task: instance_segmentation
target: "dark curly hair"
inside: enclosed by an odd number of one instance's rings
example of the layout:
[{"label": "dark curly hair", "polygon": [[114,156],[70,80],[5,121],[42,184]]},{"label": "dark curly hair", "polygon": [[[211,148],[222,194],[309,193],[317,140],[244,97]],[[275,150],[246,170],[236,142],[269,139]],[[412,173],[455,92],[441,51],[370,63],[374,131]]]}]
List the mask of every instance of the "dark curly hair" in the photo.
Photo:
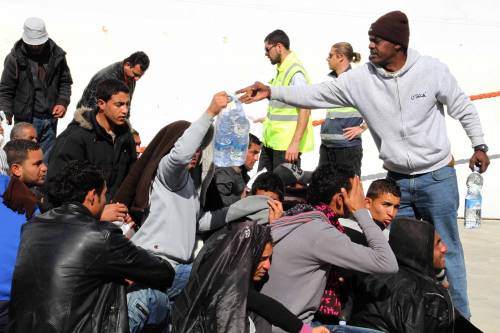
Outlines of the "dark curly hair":
[{"label": "dark curly hair", "polygon": [[45,190],[48,195],[50,203],[55,207],[57,207],[67,202],[76,202],[83,203],[86,196],[89,191],[94,190],[99,194],[101,194],[106,185],[102,170],[87,161],[81,161],[75,160],[67,163],[66,167],[52,179],[47,182]]},{"label": "dark curly hair", "polygon": [[347,191],[351,191],[351,186],[350,179],[356,175],[354,168],[346,165],[334,166],[330,164],[320,166],[313,172],[311,182],[308,188],[307,197],[308,204],[315,205],[322,203],[329,204],[333,196],[341,191],[341,188],[345,188]]},{"label": "dark curly hair", "polygon": [[251,190],[251,194],[254,195],[256,194],[257,190],[261,190],[278,194],[280,201],[284,200],[285,187],[280,177],[272,172],[268,171],[261,174],[257,177],[252,186]]}]

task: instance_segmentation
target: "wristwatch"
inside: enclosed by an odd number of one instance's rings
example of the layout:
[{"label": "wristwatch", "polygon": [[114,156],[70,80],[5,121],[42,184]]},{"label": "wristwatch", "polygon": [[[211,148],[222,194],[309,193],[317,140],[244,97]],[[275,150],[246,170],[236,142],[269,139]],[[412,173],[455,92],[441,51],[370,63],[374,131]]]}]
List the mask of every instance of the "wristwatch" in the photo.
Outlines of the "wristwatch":
[{"label": "wristwatch", "polygon": [[485,153],[488,152],[489,149],[487,145],[485,144],[481,144],[474,147],[475,152],[476,151],[480,150],[481,151]]}]

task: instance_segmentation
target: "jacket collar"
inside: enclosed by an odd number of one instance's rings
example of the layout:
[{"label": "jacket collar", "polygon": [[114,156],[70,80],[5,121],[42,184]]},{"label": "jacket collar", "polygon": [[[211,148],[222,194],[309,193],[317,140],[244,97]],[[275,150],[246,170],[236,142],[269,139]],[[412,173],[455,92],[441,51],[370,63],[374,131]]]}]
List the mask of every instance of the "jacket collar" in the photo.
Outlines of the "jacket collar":
[{"label": "jacket collar", "polygon": [[[27,66],[28,62],[28,57],[22,39],[19,39],[14,45],[11,51],[11,53],[16,59],[20,66]],[[47,42],[49,45],[51,57],[49,57],[54,59],[50,61],[50,63],[56,64],[62,59],[63,59],[66,54],[66,52],[59,47],[53,40],[49,38]]]},{"label": "jacket collar", "polygon": [[[80,127],[89,131],[95,131],[98,135],[107,139],[112,142],[111,136],[97,123],[96,116],[96,110],[89,108],[85,107],[81,107],[75,111],[74,118],[72,123]],[[115,133],[117,138],[131,131],[131,127],[128,119],[125,125],[117,127],[117,132]]]}]

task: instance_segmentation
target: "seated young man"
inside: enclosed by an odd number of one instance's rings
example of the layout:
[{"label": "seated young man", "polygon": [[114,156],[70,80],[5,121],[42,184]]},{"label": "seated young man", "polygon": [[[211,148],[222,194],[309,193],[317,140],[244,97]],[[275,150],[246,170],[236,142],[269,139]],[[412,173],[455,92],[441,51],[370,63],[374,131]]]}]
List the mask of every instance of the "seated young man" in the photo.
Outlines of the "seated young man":
[{"label": "seated young man", "polygon": [[[398,269],[396,259],[380,229],[373,221],[365,205],[365,199],[360,181],[352,169],[339,168],[335,169],[330,166],[321,166],[313,174],[308,194],[309,205],[298,205],[288,211],[286,216],[273,222],[271,226],[274,243],[273,265],[269,273],[269,280],[264,284],[262,292],[280,302],[306,323],[310,323],[319,305],[326,286],[326,278],[332,266],[340,267],[370,273],[395,273]],[[340,231],[338,218],[352,215],[356,218],[369,243],[368,247],[356,244]]]},{"label": "seated young man", "polygon": [[20,240],[21,228],[29,218],[39,213],[39,208],[37,197],[33,192],[33,188],[44,184],[47,168],[43,162],[43,153],[39,144],[30,140],[18,139],[9,142],[4,146],[11,176],[0,175],[0,249],[2,256],[0,263],[0,332],[3,332],[8,322],[8,311],[11,292],[12,278]]},{"label": "seated young man", "polygon": [[285,195],[283,205],[285,210],[287,210],[298,204],[307,202],[307,186],[309,183],[311,178],[312,172],[303,170],[295,164],[288,163],[284,163],[277,166],[272,172],[278,175],[285,185]]},{"label": "seated young man", "polygon": [[138,285],[130,290],[127,296],[129,311],[129,325],[131,333],[140,332],[147,326],[161,327],[166,325],[173,300],[185,286],[190,273],[198,238],[198,233],[218,229],[224,225],[227,211],[227,207],[214,211],[205,211],[201,205],[203,189],[202,168],[201,162],[204,149],[212,139],[213,131],[212,123],[229,101],[229,96],[223,91],[214,95],[207,109],[192,124],[186,121],[177,121],[166,126],[158,133],[140,158],[134,165],[114,197],[114,201],[126,204],[141,226],[137,233],[131,239],[133,243],[165,259],[175,268],[176,274],[173,284],[169,289],[159,290]]},{"label": "seated young man", "polygon": [[168,262],[132,244],[115,225],[98,221],[106,203],[107,188],[102,171],[88,162],[80,161],[71,161],[48,183],[48,191],[51,202],[57,207],[33,218],[22,227],[22,234],[13,279],[8,332],[118,332],[123,333],[128,332],[127,306],[125,290],[126,280],[131,280],[156,288],[167,288],[173,281],[174,271]]},{"label": "seated young man", "polygon": [[[272,209],[268,211],[267,206],[261,206],[264,214],[258,219],[255,214],[251,214],[247,217],[235,217],[228,226],[213,234],[206,243],[193,264],[193,269],[187,286],[177,299],[174,307],[173,320],[174,332],[247,332],[250,324],[256,326],[258,333],[270,328],[269,322],[289,332],[297,333],[301,332],[328,333],[327,329],[323,327],[312,328],[299,319],[278,302],[271,298],[259,293],[260,285],[267,277],[267,273],[271,265],[272,247],[272,241],[269,227],[260,225],[268,220],[266,214],[273,215]],[[251,196],[238,202],[255,198]],[[251,317],[251,324],[247,318]]]},{"label": "seated young man", "polygon": [[422,332],[436,333],[447,332],[480,332],[454,308],[452,301],[447,289],[437,282],[435,276],[435,271],[445,268],[445,256],[447,248],[440,236],[435,230],[433,225],[427,222],[406,217],[399,217],[392,222],[389,243],[396,256],[399,266],[399,272],[394,275],[374,275],[364,279],[356,293],[354,314],[350,323],[355,325],[380,330],[384,332],[399,333]]},{"label": "seated young man", "polygon": [[246,186],[251,177],[248,174],[253,168],[256,162],[258,161],[261,150],[261,142],[256,136],[250,133],[249,136],[249,142],[245,162],[243,165],[230,167],[215,167],[215,171],[212,179],[207,191],[207,196],[204,208],[208,210],[218,209],[223,207],[227,207],[244,197],[245,195]]},{"label": "seated young man", "polygon": [[[401,194],[399,186],[393,180],[387,179],[379,179],[372,182],[369,187],[366,196],[365,203],[365,207],[369,210],[374,221],[380,228],[388,240],[389,236],[389,227],[392,221],[396,216],[400,207]],[[340,223],[345,227],[347,235],[355,242],[366,245],[366,239],[361,235],[362,231],[357,223],[349,219],[339,219]]]}]

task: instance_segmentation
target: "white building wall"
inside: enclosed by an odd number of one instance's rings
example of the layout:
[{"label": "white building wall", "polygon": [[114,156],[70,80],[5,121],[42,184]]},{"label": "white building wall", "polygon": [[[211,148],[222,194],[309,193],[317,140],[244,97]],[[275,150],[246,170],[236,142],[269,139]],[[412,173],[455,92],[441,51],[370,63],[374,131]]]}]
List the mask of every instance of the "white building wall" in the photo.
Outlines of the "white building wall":
[{"label": "white building wall", "polygon": [[[205,109],[214,93],[221,90],[234,91],[257,80],[265,82],[274,76],[274,69],[264,55],[263,38],[272,30],[281,28],[290,36],[292,49],[298,53],[314,82],[322,81],[329,71],[325,59],[332,44],[341,41],[349,41],[366,62],[368,54],[367,32],[370,24],[382,14],[397,9],[406,12],[410,21],[410,46],[423,54],[432,55],[447,63],[464,90],[470,95],[500,90],[500,66],[498,37],[500,33],[500,6],[494,1],[376,1],[341,2],[337,1],[275,1],[271,0],[165,1],[68,1],[2,0],[0,4],[0,58],[4,58],[21,35],[24,19],[30,16],[41,16],[46,22],[49,35],[66,51],[74,82],[72,102],[67,115],[60,123],[59,130],[64,129],[71,119],[76,103],[89,80],[96,71],[139,50],[145,51],[151,58],[151,67],[137,85],[132,106],[131,120],[145,142],[149,141],[161,127],[175,120],[182,119],[193,120]],[[483,198],[483,217],[500,217],[500,208],[497,197],[500,187],[500,139],[500,97],[475,102],[481,118],[487,141],[495,158],[486,174]],[[458,121],[448,119],[448,132],[452,145],[453,154],[457,160],[468,159],[472,153],[470,143]],[[362,173],[369,176],[383,172],[378,154],[369,134],[364,133],[364,156]],[[465,164],[458,164],[457,169],[461,200],[459,215],[463,215],[465,179],[469,172]],[[247,113],[256,117],[266,115],[266,102],[246,106]],[[315,153],[304,155],[304,169],[314,169],[318,158],[317,149]],[[313,118],[322,118],[323,111],[313,111]],[[254,125],[253,132],[260,133],[260,125]],[[319,132],[316,143],[319,148]]]}]

